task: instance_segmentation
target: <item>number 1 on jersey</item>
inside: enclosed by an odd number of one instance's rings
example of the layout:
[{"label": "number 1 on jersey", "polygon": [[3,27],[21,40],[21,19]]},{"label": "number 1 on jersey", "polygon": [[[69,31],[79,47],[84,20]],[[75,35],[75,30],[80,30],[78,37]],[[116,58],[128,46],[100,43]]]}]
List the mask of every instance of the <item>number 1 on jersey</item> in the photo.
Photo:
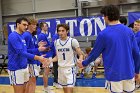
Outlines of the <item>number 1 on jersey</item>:
[{"label": "number 1 on jersey", "polygon": [[63,55],[63,60],[65,60],[65,53],[61,54]]}]

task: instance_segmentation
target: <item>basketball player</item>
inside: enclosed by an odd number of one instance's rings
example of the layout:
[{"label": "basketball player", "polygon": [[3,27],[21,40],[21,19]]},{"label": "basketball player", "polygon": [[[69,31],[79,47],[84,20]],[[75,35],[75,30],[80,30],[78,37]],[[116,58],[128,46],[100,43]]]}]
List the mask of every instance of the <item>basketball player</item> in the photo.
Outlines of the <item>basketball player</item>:
[{"label": "basketball player", "polygon": [[[135,21],[133,27],[134,25],[133,29],[136,39],[137,43],[139,47],[140,50],[140,20],[137,20]],[[139,85],[136,81],[136,89],[139,89],[140,87],[140,83]]]},{"label": "basketball player", "polygon": [[[51,47],[52,49],[50,41],[48,39],[49,34],[48,29],[48,24],[45,22],[41,22],[40,24],[41,32],[38,36],[38,41],[42,41],[47,43],[46,46],[49,50],[50,51],[45,52],[41,52],[42,55],[47,55],[44,57],[51,59],[52,59],[52,51]],[[45,68],[44,69],[43,77],[44,87],[44,91],[49,92],[47,93],[52,93],[51,88],[52,90],[52,88],[48,86],[48,77],[50,70],[51,67],[52,69],[52,63],[51,65]]]},{"label": "basketball player", "polygon": [[72,38],[68,36],[69,30],[69,26],[65,24],[61,24],[57,25],[57,32],[59,36],[59,39],[56,40],[55,45],[56,51],[56,55],[52,60],[48,60],[48,64],[52,62],[57,62],[58,60],[58,83],[63,86],[64,93],[73,93],[73,88],[75,84],[76,79],[75,66],[75,62],[78,60],[75,60],[75,57],[74,52],[75,50],[78,55],[80,60],[83,60],[83,57],[82,52],[79,46],[79,44],[77,40]]},{"label": "basketball player", "polygon": [[[27,50],[36,50],[37,49],[37,51],[35,52],[33,52],[33,54],[40,55],[39,51],[43,51],[42,48],[42,44],[39,48],[36,48],[35,43],[33,37],[33,33],[37,32],[36,31],[37,24],[37,20],[33,18],[29,18],[29,22],[28,29],[27,31],[23,33],[23,36],[26,42]],[[39,75],[39,73],[40,69],[39,71],[38,61],[36,60],[32,60],[28,59],[28,66],[30,74],[29,82],[28,82],[27,86],[29,90],[29,93],[35,93],[36,83],[36,79]],[[44,50],[45,52],[45,47]]]},{"label": "basketball player", "polygon": [[134,35],[131,29],[124,25],[119,22],[119,17],[120,15],[119,10],[116,6],[112,5],[110,5],[102,8],[101,13],[103,14],[105,22],[106,22],[107,26],[104,30],[99,33],[97,38],[93,49],[86,60],[82,61],[78,61],[79,68],[80,67],[86,66],[91,62],[93,62],[102,52],[103,61],[105,72],[105,77],[107,80],[109,84],[109,88],[111,93],[124,93],[122,92],[129,93],[133,93],[135,88],[135,74],[137,78],[137,80],[138,82],[140,77],[139,72],[140,66],[139,49]]},{"label": "basketball player", "polygon": [[45,67],[46,61],[46,59],[40,56],[35,55],[27,52],[26,43],[23,37],[22,38],[22,34],[26,31],[28,26],[28,22],[27,18],[23,17],[21,17],[16,20],[16,30],[9,35],[8,40],[8,71],[9,75],[10,83],[13,87],[14,89],[14,93],[28,93],[27,90],[26,86],[26,82],[28,82],[29,78],[29,72],[27,66],[27,57],[28,59],[37,60],[43,63]]}]

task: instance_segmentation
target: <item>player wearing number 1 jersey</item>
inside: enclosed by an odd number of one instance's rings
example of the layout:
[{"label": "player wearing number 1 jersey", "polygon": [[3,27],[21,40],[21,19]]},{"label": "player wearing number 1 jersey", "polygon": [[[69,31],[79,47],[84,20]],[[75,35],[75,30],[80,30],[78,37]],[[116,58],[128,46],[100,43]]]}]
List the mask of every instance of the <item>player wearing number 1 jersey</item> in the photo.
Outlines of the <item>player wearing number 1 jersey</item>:
[{"label": "player wearing number 1 jersey", "polygon": [[58,83],[62,85],[63,87],[64,93],[73,93],[73,88],[75,84],[76,76],[75,69],[75,65],[76,61],[77,61],[75,57],[75,53],[73,52],[76,52],[78,54],[79,58],[79,60],[83,60],[83,57],[82,52],[79,46],[79,44],[77,40],[68,36],[69,26],[65,24],[60,24],[58,25],[57,26],[57,32],[59,36],[59,39],[56,40],[54,44],[56,49],[56,55],[53,59],[49,61],[49,63],[58,61]]}]

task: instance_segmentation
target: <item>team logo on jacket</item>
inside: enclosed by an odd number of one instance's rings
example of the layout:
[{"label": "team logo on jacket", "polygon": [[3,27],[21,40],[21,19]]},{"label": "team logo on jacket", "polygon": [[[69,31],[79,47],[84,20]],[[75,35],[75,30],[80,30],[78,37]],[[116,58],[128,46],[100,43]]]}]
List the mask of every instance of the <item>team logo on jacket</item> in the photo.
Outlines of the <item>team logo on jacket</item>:
[{"label": "team logo on jacket", "polygon": [[23,40],[22,41],[24,45],[25,46],[26,46],[26,42],[27,41]]}]

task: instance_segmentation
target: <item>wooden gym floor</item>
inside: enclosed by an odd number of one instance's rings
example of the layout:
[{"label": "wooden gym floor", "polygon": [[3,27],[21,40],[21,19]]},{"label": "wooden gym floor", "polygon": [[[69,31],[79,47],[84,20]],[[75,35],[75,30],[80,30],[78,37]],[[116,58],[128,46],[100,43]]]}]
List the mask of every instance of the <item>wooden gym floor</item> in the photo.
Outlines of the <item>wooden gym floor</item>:
[{"label": "wooden gym floor", "polygon": [[[97,87],[75,87],[74,89],[74,93],[109,93],[106,89]],[[8,85],[0,85],[0,93],[14,93],[12,86]],[[42,88],[43,90],[43,86],[37,86],[36,91],[35,93],[46,93],[44,92],[43,92]],[[54,91],[54,93],[64,93],[62,89],[55,89],[51,91]],[[140,90],[138,90],[134,93],[140,93]]]},{"label": "wooden gym floor", "polygon": [[[103,87],[75,87],[74,89],[74,93],[109,93],[109,91]],[[0,84],[0,93],[14,93],[13,88],[12,86],[8,85],[4,85]],[[36,88],[36,92],[34,93],[45,93],[43,90],[43,86],[37,86]],[[64,89],[55,89],[54,87],[54,90],[51,90],[55,93],[64,93],[63,90]],[[0,76],[4,77],[2,76],[8,76],[8,74],[6,73],[2,73]],[[140,89],[135,92],[136,93],[140,93]],[[103,75],[99,75],[96,77],[103,77]]]}]

